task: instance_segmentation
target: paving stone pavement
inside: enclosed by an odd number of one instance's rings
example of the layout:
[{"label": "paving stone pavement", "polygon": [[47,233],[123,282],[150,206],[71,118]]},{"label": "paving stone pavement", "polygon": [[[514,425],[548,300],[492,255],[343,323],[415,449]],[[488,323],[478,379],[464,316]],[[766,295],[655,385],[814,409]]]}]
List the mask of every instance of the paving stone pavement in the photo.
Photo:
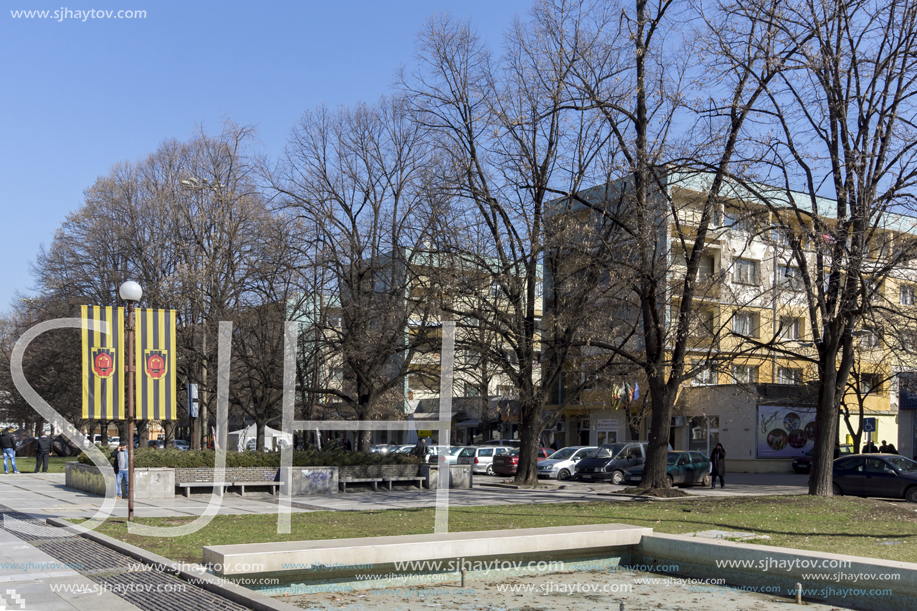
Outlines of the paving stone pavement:
[{"label": "paving stone pavement", "polygon": [[67,534],[28,515],[0,505],[0,609],[27,611],[99,611],[200,611],[212,609],[222,611],[250,611],[248,608],[227,600],[169,574],[150,568],[137,571],[138,562],[107,547],[81,537]]}]

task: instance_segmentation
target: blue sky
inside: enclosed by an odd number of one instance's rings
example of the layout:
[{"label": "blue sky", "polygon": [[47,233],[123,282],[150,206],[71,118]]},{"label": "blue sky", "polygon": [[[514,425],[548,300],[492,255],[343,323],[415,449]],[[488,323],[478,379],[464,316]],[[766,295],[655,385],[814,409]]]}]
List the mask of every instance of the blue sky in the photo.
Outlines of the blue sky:
[{"label": "blue sky", "polygon": [[[188,139],[198,124],[217,134],[223,115],[242,125],[255,125],[265,154],[279,156],[291,127],[306,110],[322,105],[336,106],[374,100],[389,92],[398,66],[414,64],[415,34],[434,12],[448,12],[461,18],[470,17],[496,51],[514,16],[525,17],[531,0],[354,1],[337,3],[312,1],[259,3],[251,2],[193,3],[156,0],[84,1],[5,0],[0,15],[0,80],[4,94],[0,98],[0,211],[0,262],[0,311],[8,308],[17,290],[27,296],[33,281],[27,269],[42,244],[48,245],[68,213],[80,207],[84,190],[119,161],[141,159],[166,138]],[[93,17],[83,20],[75,11],[146,10],[145,19],[114,19]],[[13,18],[12,10],[71,11],[62,19]]]}]

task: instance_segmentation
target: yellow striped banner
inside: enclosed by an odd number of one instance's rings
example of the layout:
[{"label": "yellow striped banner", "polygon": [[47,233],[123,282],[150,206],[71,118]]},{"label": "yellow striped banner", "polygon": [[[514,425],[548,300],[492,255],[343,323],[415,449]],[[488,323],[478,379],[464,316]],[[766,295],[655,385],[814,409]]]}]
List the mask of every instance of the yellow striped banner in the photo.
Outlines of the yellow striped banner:
[{"label": "yellow striped banner", "polygon": [[135,342],[136,368],[135,418],[145,420],[171,420],[176,418],[176,314],[174,310],[138,308],[135,312],[135,325],[136,333]]},{"label": "yellow striped banner", "polygon": [[[125,407],[124,322],[124,308],[93,306],[81,306],[82,328],[82,418],[87,419],[110,420],[124,419],[126,415]],[[103,332],[101,323],[107,322],[109,326],[107,333]],[[89,328],[89,321],[94,321],[93,328]]]}]

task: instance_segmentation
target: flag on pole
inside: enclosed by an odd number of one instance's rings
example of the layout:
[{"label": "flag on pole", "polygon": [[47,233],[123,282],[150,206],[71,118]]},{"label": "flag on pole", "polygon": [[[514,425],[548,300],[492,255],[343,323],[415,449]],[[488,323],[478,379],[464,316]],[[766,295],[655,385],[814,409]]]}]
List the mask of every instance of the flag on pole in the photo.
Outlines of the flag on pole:
[{"label": "flag on pole", "polygon": [[138,308],[135,315],[135,325],[136,333],[135,342],[136,368],[135,418],[139,420],[170,420],[176,418],[176,374],[175,370],[176,340],[176,314],[174,310]]},{"label": "flag on pole", "polygon": [[[83,305],[81,309],[82,327],[82,419],[111,420],[124,419],[126,415],[125,406],[124,325],[124,309],[120,308]],[[107,333],[103,328],[103,323],[108,323]],[[90,330],[89,325],[90,320],[94,323]]]}]

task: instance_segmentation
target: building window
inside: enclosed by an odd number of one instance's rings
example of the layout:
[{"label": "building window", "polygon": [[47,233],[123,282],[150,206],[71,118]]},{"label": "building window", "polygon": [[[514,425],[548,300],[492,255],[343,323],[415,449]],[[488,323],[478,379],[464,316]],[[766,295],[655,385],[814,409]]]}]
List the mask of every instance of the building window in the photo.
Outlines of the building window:
[{"label": "building window", "polygon": [[737,283],[751,285],[757,285],[759,281],[759,265],[758,261],[746,259],[738,259],[735,263],[734,281]]},{"label": "building window", "polygon": [[790,317],[781,317],[780,321],[781,331],[781,339],[785,341],[798,340],[802,338],[802,326],[800,318]]},{"label": "building window", "polygon": [[695,337],[712,337],[714,334],[714,312],[711,310],[698,310],[692,334]]},{"label": "building window", "polygon": [[724,212],[724,225],[734,231],[739,231],[749,233],[756,233],[756,227],[755,219],[746,212],[736,208],[729,208],[727,207]]},{"label": "building window", "polygon": [[758,380],[758,368],[753,366],[745,365],[735,365],[733,368],[733,377],[736,383],[741,384],[755,384]]},{"label": "building window", "polygon": [[715,272],[715,261],[713,255],[704,255],[700,258],[698,270],[698,279],[703,280],[712,278]]},{"label": "building window", "polygon": [[910,306],[915,305],[917,294],[913,285],[901,284],[899,287],[899,303],[903,305],[908,305]]},{"label": "building window", "polygon": [[693,368],[701,368],[692,380],[692,384],[696,386],[709,385],[713,385],[717,383],[714,363],[704,360],[693,362]]},{"label": "building window", "polygon": [[859,379],[860,392],[862,395],[877,394],[880,392],[878,380],[878,376],[875,374],[860,374]]},{"label": "building window", "polygon": [[777,384],[794,385],[798,385],[802,383],[802,373],[801,369],[784,367],[778,367]]},{"label": "building window", "polygon": [[734,315],[733,322],[733,331],[735,334],[747,337],[756,337],[756,318],[755,314],[746,312],[738,312]]},{"label": "building window", "polygon": [[880,347],[880,333],[878,330],[870,328],[863,328],[860,343],[861,348],[870,349],[875,349]]},{"label": "building window", "polygon": [[785,265],[778,266],[779,282],[791,290],[803,290],[803,283],[801,274],[799,269],[796,267]]},{"label": "building window", "polygon": [[782,228],[775,227],[771,229],[770,238],[773,244],[780,246],[784,246],[788,245],[789,241],[787,235]]}]

